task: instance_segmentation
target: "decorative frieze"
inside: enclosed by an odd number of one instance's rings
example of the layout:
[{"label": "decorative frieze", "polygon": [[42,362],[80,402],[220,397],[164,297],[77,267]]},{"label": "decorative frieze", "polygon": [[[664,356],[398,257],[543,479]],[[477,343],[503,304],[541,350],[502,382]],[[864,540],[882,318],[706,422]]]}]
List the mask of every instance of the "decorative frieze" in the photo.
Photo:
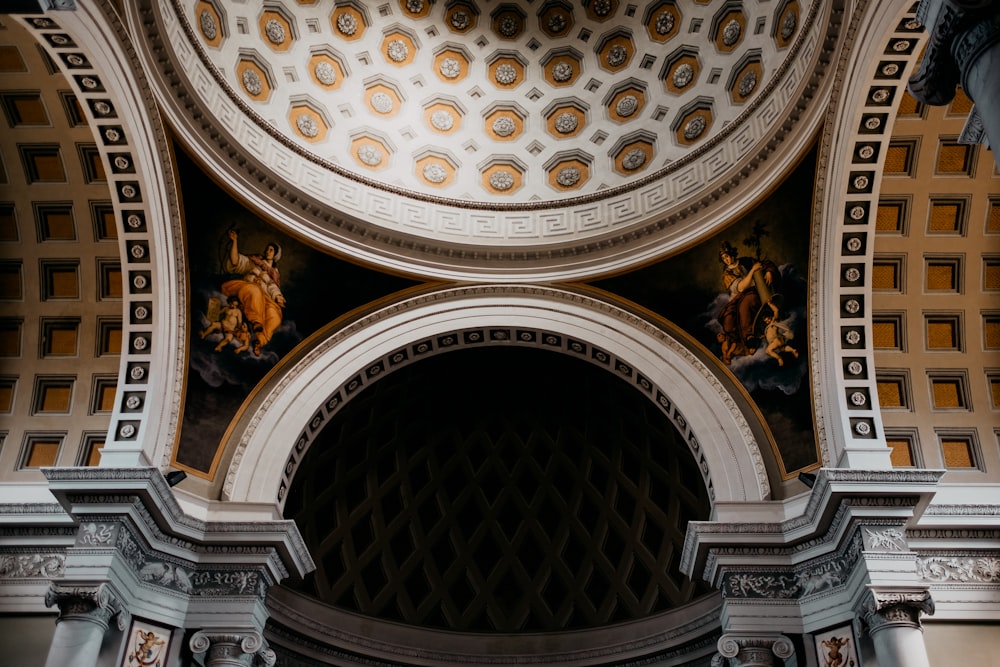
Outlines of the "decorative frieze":
[{"label": "decorative frieze", "polygon": [[[761,599],[798,599],[827,591],[842,585],[846,582],[859,558],[863,547],[863,540],[856,534],[841,553],[786,570],[748,570],[726,569],[721,586],[725,598]],[[758,548],[761,554],[769,551]]]},{"label": "decorative frieze", "polygon": [[8,554],[0,554],[0,579],[47,579],[62,576],[65,565],[65,554],[55,553],[44,554],[40,553],[20,554]]},{"label": "decorative frieze", "polygon": [[224,596],[231,595],[264,597],[268,588],[274,583],[262,570],[254,569],[217,568],[177,559],[169,559],[141,547],[135,537],[128,531],[122,530],[118,545],[119,550],[140,580],[153,585],[195,596]]},{"label": "decorative frieze", "polygon": [[1000,584],[1000,557],[983,555],[970,557],[950,556],[925,556],[917,559],[917,569],[918,575],[922,580],[930,582],[967,583],[979,583]]}]

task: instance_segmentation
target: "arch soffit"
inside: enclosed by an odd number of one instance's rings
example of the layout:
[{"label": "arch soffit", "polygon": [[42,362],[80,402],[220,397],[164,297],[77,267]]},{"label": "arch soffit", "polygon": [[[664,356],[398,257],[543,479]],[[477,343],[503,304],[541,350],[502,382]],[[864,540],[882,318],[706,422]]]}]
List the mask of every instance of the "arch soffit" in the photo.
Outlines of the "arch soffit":
[{"label": "arch soffit", "polygon": [[347,323],[335,324],[317,334],[294,354],[250,398],[247,408],[230,429],[224,459],[229,462],[222,490],[222,500],[281,504],[297,468],[311,441],[332,414],[353,395],[391,370],[433,353],[441,353],[472,345],[531,345],[586,359],[630,381],[671,419],[701,467],[712,503],[769,500],[771,486],[753,426],[737,400],[681,333],[669,331],[597,297],[565,289],[510,285],[438,288],[402,299]]},{"label": "arch soffit", "polygon": [[[818,164],[826,166],[825,174],[819,174],[813,213],[814,221],[810,252],[810,331],[837,332],[833,335],[813,337],[812,371],[814,411],[824,466],[880,469],[891,467],[878,406],[871,331],[872,253],[869,243],[874,239],[882,171],[892,128],[906,84],[920,57],[926,34],[916,22],[913,2],[863,3],[850,21],[844,60],[837,70],[830,107],[821,140]],[[847,403],[850,393],[865,389],[872,398],[868,411],[853,410]],[[864,267],[854,275],[851,268]]]}]

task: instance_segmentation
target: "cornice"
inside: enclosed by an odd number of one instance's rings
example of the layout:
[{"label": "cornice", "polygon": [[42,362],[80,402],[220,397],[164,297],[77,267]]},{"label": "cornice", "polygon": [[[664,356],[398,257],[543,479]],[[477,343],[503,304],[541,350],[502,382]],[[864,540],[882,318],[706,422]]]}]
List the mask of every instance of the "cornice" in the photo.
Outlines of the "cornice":
[{"label": "cornice", "polygon": [[302,576],[313,568],[312,559],[293,521],[209,522],[191,517],[183,512],[159,470],[155,468],[98,468],[44,468],[43,472],[49,481],[50,489],[70,514],[79,521],[98,520],[117,521],[121,515],[121,509],[108,513],[109,505],[121,507],[157,541],[165,545],[176,544],[179,549],[207,554],[216,553],[242,554],[273,553],[275,567]]}]

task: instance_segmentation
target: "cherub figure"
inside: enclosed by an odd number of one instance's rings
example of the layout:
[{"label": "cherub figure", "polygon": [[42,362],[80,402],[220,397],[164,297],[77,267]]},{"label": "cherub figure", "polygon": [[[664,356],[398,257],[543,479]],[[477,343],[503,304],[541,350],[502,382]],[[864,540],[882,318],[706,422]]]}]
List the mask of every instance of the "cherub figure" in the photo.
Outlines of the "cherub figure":
[{"label": "cherub figure", "polygon": [[160,655],[161,648],[165,645],[165,641],[159,638],[153,631],[145,632],[141,629],[136,629],[136,649],[129,658],[129,664],[135,664],[145,667],[159,667],[162,663],[160,660]]},{"label": "cherub figure", "polygon": [[250,349],[251,339],[251,334],[247,324],[244,320],[240,325],[239,329],[234,334],[233,338],[239,344],[233,352],[237,354],[241,353]]},{"label": "cherub figure", "polygon": [[717,332],[716,340],[721,345],[721,358],[724,364],[729,365],[731,364],[734,354],[738,355],[738,343],[727,336],[725,332]]},{"label": "cherub figure", "polygon": [[777,361],[780,367],[784,365],[784,361],[779,353],[783,352],[793,355],[794,358],[798,358],[799,353],[787,342],[794,336],[790,328],[776,320],[774,315],[766,315],[763,319],[766,326],[764,331],[765,349],[766,354]]},{"label": "cherub figure", "polygon": [[829,639],[822,641],[823,646],[828,649],[827,654],[824,658],[825,663],[824,667],[840,667],[843,663],[844,657],[840,651],[850,640],[846,637],[841,638],[834,636]]},{"label": "cherub figure", "polygon": [[219,320],[211,323],[199,334],[201,339],[213,333],[222,332],[223,338],[214,348],[217,353],[235,339],[242,345],[236,352],[240,352],[249,347],[249,335],[246,335],[246,342],[241,338],[240,330],[246,331],[247,327],[244,320],[240,302],[237,297],[233,296],[228,299],[226,308],[220,315]]}]

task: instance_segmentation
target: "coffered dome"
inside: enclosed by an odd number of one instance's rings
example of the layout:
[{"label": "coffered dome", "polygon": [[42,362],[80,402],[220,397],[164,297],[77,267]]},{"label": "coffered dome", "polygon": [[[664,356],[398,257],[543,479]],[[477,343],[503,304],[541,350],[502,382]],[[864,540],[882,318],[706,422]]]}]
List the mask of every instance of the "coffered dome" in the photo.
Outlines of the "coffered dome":
[{"label": "coffered dome", "polygon": [[373,7],[362,3],[256,3],[227,7],[213,0],[203,0],[189,7],[186,15],[208,60],[252,114],[260,116],[291,142],[323,161],[364,178],[424,194],[466,200],[517,202],[557,200],[628,184],[678,160],[740,118],[748,103],[760,96],[788,53],[801,21],[798,1],[788,0],[777,5],[733,2],[715,5],[654,0],[640,5],[607,0],[578,3],[553,1],[538,5],[519,0],[499,4],[397,0]]},{"label": "coffered dome", "polygon": [[474,1],[391,0],[385,3],[249,2],[236,4],[201,0],[144,6],[135,17],[146,34],[153,71],[166,71],[158,91],[183,141],[245,198],[300,236],[355,257],[408,272],[449,278],[529,280],[578,277],[617,270],[672,252],[710,234],[763,196],[774,180],[756,169],[765,158],[790,170],[808,144],[824,110],[811,102],[824,80],[823,44],[835,35],[841,16],[826,0],[716,3],[658,0],[631,4],[617,0],[478,3]]}]

